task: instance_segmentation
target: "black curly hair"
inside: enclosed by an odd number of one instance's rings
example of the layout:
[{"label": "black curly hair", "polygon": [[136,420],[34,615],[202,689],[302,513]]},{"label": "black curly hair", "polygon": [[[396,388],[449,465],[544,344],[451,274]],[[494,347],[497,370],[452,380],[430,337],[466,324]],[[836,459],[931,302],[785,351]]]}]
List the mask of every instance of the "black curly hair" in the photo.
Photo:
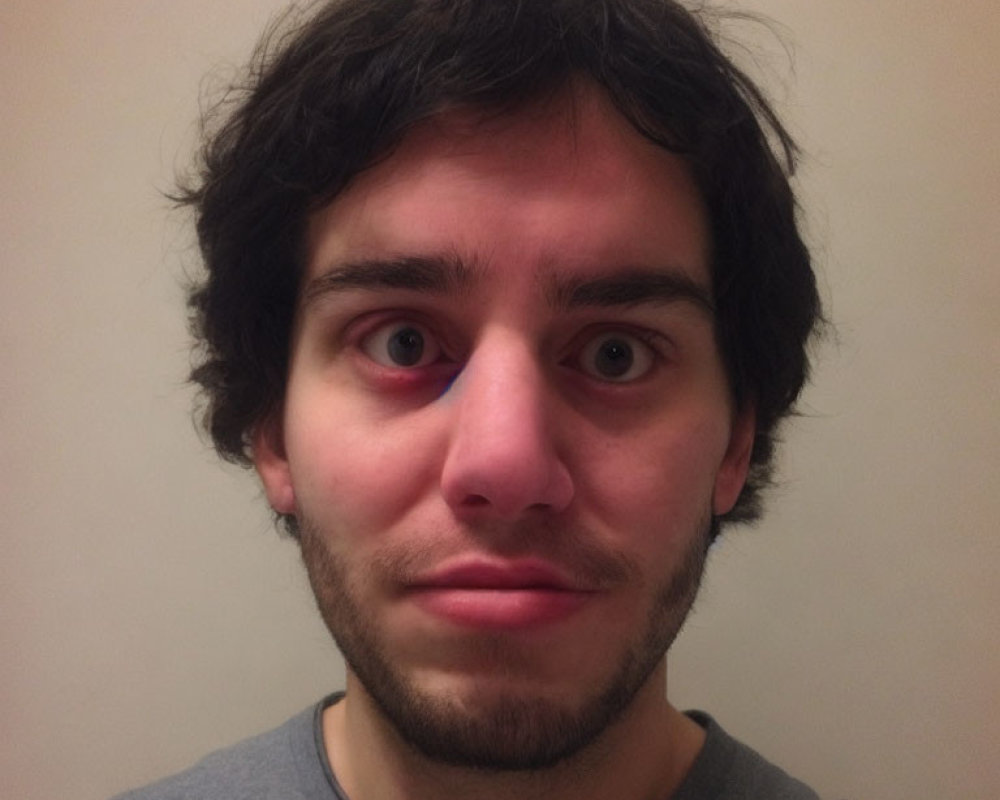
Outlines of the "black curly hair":
[{"label": "black curly hair", "polygon": [[244,84],[233,88],[209,116],[196,173],[179,190],[178,201],[193,208],[206,272],[188,295],[198,349],[191,377],[205,392],[204,423],[221,457],[248,466],[253,429],[281,406],[286,384],[292,323],[304,262],[304,230],[308,216],[336,196],[355,175],[391,150],[415,123],[455,106],[510,111],[580,78],[598,84],[639,133],[687,160],[705,202],[710,220],[716,334],[736,404],[755,408],[757,425],[749,479],[734,509],[715,523],[754,520],[760,515],[760,491],[770,483],[776,424],[790,412],[809,372],[807,341],[822,318],[810,257],[797,226],[795,197],[789,182],[797,155],[796,145],[757,86],[723,54],[706,21],[673,0],[335,0],[313,5],[296,24],[278,24],[259,44]]}]

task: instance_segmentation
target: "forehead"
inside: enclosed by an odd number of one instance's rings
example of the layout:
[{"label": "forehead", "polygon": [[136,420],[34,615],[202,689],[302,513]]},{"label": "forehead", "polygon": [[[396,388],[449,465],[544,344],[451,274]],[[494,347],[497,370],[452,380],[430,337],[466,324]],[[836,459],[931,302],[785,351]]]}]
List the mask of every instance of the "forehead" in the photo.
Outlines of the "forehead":
[{"label": "forehead", "polygon": [[508,113],[456,110],[442,113],[416,126],[391,153],[363,172],[332,202],[312,217],[309,232],[309,273],[313,275],[339,261],[415,255],[450,256],[474,264],[530,266],[537,271],[680,267],[697,283],[709,285],[707,224],[700,196],[685,162],[641,136],[615,108],[603,92],[589,85],[576,85],[543,102]]}]

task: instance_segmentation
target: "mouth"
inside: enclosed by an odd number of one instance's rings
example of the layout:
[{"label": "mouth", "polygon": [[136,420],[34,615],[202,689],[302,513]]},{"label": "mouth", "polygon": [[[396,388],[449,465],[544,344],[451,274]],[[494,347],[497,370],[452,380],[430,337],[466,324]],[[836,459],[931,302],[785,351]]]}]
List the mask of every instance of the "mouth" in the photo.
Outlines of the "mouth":
[{"label": "mouth", "polygon": [[553,565],[533,560],[502,562],[474,560],[447,565],[417,579],[407,586],[407,593],[422,611],[443,621],[466,628],[502,630],[530,629],[554,624],[573,615],[598,593],[594,590],[578,582]]}]

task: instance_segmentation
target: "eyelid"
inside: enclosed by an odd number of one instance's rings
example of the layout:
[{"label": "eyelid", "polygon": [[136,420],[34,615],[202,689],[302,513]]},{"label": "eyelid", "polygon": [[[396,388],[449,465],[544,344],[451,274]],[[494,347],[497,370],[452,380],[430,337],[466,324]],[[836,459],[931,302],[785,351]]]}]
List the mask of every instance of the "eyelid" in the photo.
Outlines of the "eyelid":
[{"label": "eyelid", "polygon": [[600,336],[612,334],[618,334],[639,340],[663,358],[670,358],[675,346],[674,339],[666,332],[652,328],[646,325],[629,322],[600,322],[582,327],[572,338],[566,349],[570,351],[579,351],[582,344]]},{"label": "eyelid", "polygon": [[[423,325],[405,320],[384,323],[375,327],[360,340],[359,349],[374,362],[390,369],[414,369],[432,364],[439,360],[442,349],[435,336]],[[420,337],[420,350],[414,363],[395,363],[390,352],[393,337],[405,330],[415,331]]]},{"label": "eyelid", "polygon": [[[442,331],[441,326],[426,314],[410,308],[400,309],[385,309],[364,313],[349,322],[342,331],[340,338],[344,346],[354,351],[373,364],[387,370],[412,371],[433,366],[437,364],[452,364],[456,362],[458,350],[455,345],[454,337],[445,335]],[[422,332],[433,345],[434,358],[427,360],[422,358],[420,363],[410,366],[399,365],[373,358],[366,350],[366,343],[378,334],[402,326],[411,326]]]},{"label": "eyelid", "polygon": [[[366,310],[349,320],[336,336],[338,350],[342,347],[351,350],[377,369],[413,373],[434,366],[459,367],[468,356],[464,334],[456,341],[454,326],[442,325],[438,315],[412,306]],[[675,360],[676,343],[673,337],[665,331],[641,322],[628,320],[608,321],[585,321],[556,352],[554,364],[575,369],[585,377],[612,386],[619,384],[623,387],[642,379],[662,366]],[[580,359],[583,348],[596,339],[617,334],[639,343],[651,359],[650,368],[641,376],[620,381],[598,375],[580,368]],[[399,325],[412,325],[431,337],[435,348],[435,359],[409,366],[377,361],[364,351],[364,342],[383,329]]]},{"label": "eyelid", "polygon": [[[626,323],[603,323],[587,327],[574,336],[565,356],[560,359],[561,364],[570,366],[579,371],[586,377],[604,384],[626,386],[643,380],[670,361],[673,344],[671,338],[662,332],[642,326],[638,326]],[[583,360],[592,355],[587,353],[588,348],[599,346],[600,340],[615,336],[630,341],[639,347],[640,365],[645,364],[640,374],[622,379],[601,374],[588,366]]]}]

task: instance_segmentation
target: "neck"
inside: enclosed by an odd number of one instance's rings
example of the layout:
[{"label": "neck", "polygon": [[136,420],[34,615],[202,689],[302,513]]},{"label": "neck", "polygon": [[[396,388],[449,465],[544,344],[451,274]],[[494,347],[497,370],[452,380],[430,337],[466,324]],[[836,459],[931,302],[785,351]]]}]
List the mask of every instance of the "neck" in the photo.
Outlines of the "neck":
[{"label": "neck", "polygon": [[462,800],[526,800],[564,798],[587,800],[612,796],[629,800],[660,800],[671,795],[687,773],[703,743],[704,734],[698,726],[671,706],[666,698],[665,664],[660,664],[620,718],[581,751],[550,768],[520,771],[493,771],[447,765],[426,758],[402,739],[352,673],[348,673],[346,698],[326,710],[323,722],[324,744],[336,776],[351,800],[410,800],[445,796]]}]

